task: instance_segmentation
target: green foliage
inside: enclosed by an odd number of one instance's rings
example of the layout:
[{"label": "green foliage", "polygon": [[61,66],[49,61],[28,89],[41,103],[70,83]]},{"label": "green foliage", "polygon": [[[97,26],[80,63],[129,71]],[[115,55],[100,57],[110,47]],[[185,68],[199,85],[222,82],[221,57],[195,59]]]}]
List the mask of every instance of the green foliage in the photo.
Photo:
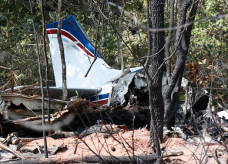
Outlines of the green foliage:
[{"label": "green foliage", "polygon": [[[0,36],[1,34],[0,41],[0,52],[7,52],[7,57],[6,55],[4,62],[0,64],[10,68],[15,68],[18,70],[15,72],[19,77],[17,80],[17,85],[21,85],[35,83],[39,81],[38,70],[37,62],[35,52],[35,47],[31,16],[28,2],[24,1],[5,1],[0,3]],[[39,31],[41,27],[41,18],[39,14],[39,7],[34,7],[36,26]],[[6,82],[9,75],[10,75],[8,70],[4,70],[0,69],[3,74],[0,74],[0,78],[2,78]]]},{"label": "green foliage", "polygon": [[[218,86],[215,87],[222,87],[223,84],[221,84],[219,78],[226,78],[215,75],[211,78],[212,74],[216,74],[217,73],[211,69],[215,68],[217,63],[220,61],[227,61],[228,59],[227,53],[228,49],[227,44],[228,46],[228,19],[223,19],[219,20],[213,20],[205,22],[201,22],[195,23],[195,27],[192,33],[191,45],[189,55],[189,63],[195,62],[199,65],[198,69],[200,70],[200,74],[196,75],[194,81],[199,84],[206,87],[210,86],[211,80],[219,82],[214,84]],[[224,13],[228,13],[228,8],[225,1],[220,1],[220,3],[210,0],[206,0],[199,10],[197,17],[200,18],[205,17],[209,17]],[[192,69],[188,71],[193,71]]]}]

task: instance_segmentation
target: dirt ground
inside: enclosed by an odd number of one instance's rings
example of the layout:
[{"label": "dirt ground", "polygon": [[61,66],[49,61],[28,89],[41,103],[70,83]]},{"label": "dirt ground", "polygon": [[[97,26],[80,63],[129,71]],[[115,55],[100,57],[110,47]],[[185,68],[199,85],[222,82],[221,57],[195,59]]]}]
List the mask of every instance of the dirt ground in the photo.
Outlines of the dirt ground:
[{"label": "dirt ground", "polygon": [[[77,159],[79,160],[86,156],[98,155],[101,156],[124,156],[148,154],[152,154],[154,153],[150,146],[149,137],[149,131],[145,128],[132,131],[120,132],[117,134],[113,134],[110,136],[108,136],[103,133],[95,133],[85,137],[81,140],[71,137],[59,139],[54,139],[48,136],[47,140],[48,148],[51,148],[55,146],[65,146],[66,149],[59,151],[54,155],[49,155],[49,159],[50,158],[57,161],[66,161],[72,159]],[[183,154],[178,156],[171,156],[163,158],[166,163],[185,163],[189,164],[206,163],[210,164],[219,163],[224,164],[228,162],[228,153],[222,145],[218,144],[213,144],[190,142],[185,140],[181,138],[167,138],[166,136],[165,142],[161,144],[161,148],[162,148],[164,152],[183,152]],[[31,148],[37,145],[42,146],[43,144],[43,139],[40,139],[29,142],[24,142],[23,147]],[[76,140],[78,144],[77,147],[76,154],[74,154],[75,149],[76,145]],[[43,156],[38,160],[42,160]],[[26,155],[25,153],[22,154]]]}]

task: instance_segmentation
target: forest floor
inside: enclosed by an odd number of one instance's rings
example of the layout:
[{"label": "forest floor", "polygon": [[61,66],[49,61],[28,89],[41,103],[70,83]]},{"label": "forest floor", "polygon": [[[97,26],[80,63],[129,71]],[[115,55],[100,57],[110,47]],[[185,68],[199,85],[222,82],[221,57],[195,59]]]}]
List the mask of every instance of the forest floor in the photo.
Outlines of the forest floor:
[{"label": "forest floor", "polygon": [[[25,158],[38,159],[38,161],[42,162],[54,161],[58,163],[65,163],[76,160],[79,161],[85,157],[98,155],[102,157],[103,156],[113,156],[117,157],[124,156],[136,156],[144,154],[154,154],[154,153],[149,143],[149,132],[146,128],[143,128],[132,131],[121,132],[104,137],[104,133],[94,133],[85,137],[82,139],[76,139],[75,137],[71,137],[55,139],[48,137],[47,140],[48,148],[61,147],[54,155],[49,155],[49,159],[45,159],[43,154],[21,153]],[[211,164],[218,163],[224,164],[228,162],[228,153],[222,145],[216,143],[210,144],[203,142],[190,142],[178,137],[165,137],[164,141],[161,145],[162,150],[168,154],[168,156],[163,158],[166,163],[186,163],[190,164],[205,163]],[[39,139],[28,142],[23,142],[22,148],[33,149],[38,145],[42,147],[43,145],[43,139]],[[171,155],[176,152],[176,157]],[[76,144],[77,142],[77,149],[75,154]]]}]

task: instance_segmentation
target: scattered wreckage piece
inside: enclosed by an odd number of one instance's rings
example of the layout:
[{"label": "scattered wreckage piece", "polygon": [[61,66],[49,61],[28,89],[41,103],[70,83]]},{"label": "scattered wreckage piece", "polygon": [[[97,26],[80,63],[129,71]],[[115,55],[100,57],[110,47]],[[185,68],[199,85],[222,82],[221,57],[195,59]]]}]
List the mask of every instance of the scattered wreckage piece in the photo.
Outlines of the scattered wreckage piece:
[{"label": "scattered wreckage piece", "polygon": [[[44,154],[44,147],[39,145],[36,141],[35,143],[32,144],[34,145],[25,146],[21,148],[20,152],[23,153],[27,153],[40,154]],[[67,146],[63,144],[62,144],[58,146],[57,145],[53,145],[53,147],[49,147],[48,149],[48,153],[51,155],[57,154],[58,152],[65,151],[67,150]]]},{"label": "scattered wreckage piece", "polygon": [[[32,121],[37,124],[41,123],[41,118],[42,120],[41,113],[41,102],[42,100],[40,96],[29,96],[21,94],[9,94],[1,93],[0,99],[1,97],[2,99],[2,106],[0,106],[0,116],[2,117],[1,121],[2,119],[1,125],[3,130],[0,132],[3,133],[4,131],[4,134],[10,133],[15,131],[19,131],[21,130],[26,132],[31,133],[28,129],[20,125],[21,122],[28,121]],[[57,100],[52,100],[50,101],[51,113],[61,110],[67,105],[67,101]],[[48,104],[48,99],[45,98],[45,108],[47,108]],[[53,122],[53,117],[51,119]],[[45,110],[46,112],[47,114],[47,110]]]},{"label": "scattered wreckage piece", "polygon": [[0,142],[0,149],[3,149],[0,152],[0,162],[4,162],[11,161],[13,159],[19,158],[21,159],[25,159],[22,154],[21,154],[18,152],[22,146],[22,142],[18,137],[18,135],[15,131],[14,133],[8,134],[8,135],[4,140],[3,138]]},{"label": "scattered wreckage piece", "polygon": [[[9,94],[1,93],[1,95],[5,103],[11,103],[17,106],[21,105],[22,103],[27,109],[32,110],[40,110],[41,108],[41,104],[42,98],[39,96],[29,96],[21,94]],[[58,109],[62,109],[67,103],[67,101],[65,101],[54,99],[55,100],[51,100],[51,109],[55,110]],[[44,106],[46,110],[48,106],[48,100],[46,97],[44,100]],[[8,107],[9,109],[9,106],[12,104],[9,104]]]},{"label": "scattered wreckage piece", "polygon": [[14,150],[14,151],[18,151],[21,147],[22,145],[22,141],[18,138],[18,134],[15,132],[12,133],[7,135],[9,136],[5,137],[7,138],[3,140],[2,143],[8,146]]},{"label": "scattered wreckage piece", "polygon": [[25,159],[23,156],[23,155],[16,151],[11,149],[11,148],[1,142],[0,143],[0,148],[4,150],[8,151],[12,153],[17,157],[21,159]]}]

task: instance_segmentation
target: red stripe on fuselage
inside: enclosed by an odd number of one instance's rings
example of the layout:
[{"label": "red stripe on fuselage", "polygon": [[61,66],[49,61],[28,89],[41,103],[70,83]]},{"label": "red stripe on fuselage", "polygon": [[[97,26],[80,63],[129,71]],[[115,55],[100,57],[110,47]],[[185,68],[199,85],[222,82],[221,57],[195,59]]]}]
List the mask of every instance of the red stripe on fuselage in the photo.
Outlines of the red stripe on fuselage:
[{"label": "red stripe on fuselage", "polygon": [[103,105],[108,103],[108,99],[104,99],[106,100],[94,101],[92,103]]},{"label": "red stripe on fuselage", "polygon": [[[74,42],[78,42],[78,40],[73,36],[69,33],[65,31],[61,30],[61,34],[68,38]],[[77,43],[78,46],[87,54],[92,57],[94,57],[94,55],[89,51],[85,48],[85,46],[80,43]],[[47,29],[47,34],[57,34],[57,31],[59,30],[55,29]]]}]

